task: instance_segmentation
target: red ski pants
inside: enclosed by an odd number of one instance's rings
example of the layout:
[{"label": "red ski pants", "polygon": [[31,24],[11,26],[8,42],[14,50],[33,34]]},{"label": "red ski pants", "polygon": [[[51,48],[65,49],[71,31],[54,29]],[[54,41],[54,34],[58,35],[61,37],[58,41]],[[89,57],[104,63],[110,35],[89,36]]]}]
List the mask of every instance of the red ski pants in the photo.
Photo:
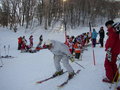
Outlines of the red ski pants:
[{"label": "red ski pants", "polygon": [[118,54],[116,54],[112,53],[112,58],[110,62],[107,58],[106,56],[105,61],[105,63],[104,64],[106,72],[106,74],[107,78],[111,81],[113,81],[113,78],[115,82],[118,78],[119,73],[116,62],[117,60],[117,58]]}]

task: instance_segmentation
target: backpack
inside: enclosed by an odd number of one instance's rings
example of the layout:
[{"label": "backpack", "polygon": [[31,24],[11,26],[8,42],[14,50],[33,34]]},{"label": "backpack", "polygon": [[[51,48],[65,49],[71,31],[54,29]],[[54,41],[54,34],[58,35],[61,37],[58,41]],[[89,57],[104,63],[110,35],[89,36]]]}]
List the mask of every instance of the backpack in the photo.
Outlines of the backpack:
[{"label": "backpack", "polygon": [[113,25],[113,29],[114,27],[116,31],[119,35],[120,33],[120,22],[115,23]]}]

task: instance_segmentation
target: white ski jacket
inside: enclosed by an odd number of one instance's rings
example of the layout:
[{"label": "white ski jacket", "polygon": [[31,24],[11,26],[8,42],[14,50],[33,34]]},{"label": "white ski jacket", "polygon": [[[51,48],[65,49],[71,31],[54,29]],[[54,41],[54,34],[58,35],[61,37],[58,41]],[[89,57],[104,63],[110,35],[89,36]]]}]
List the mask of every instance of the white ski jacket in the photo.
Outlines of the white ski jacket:
[{"label": "white ski jacket", "polygon": [[59,55],[64,56],[65,55],[69,57],[73,57],[72,56],[69,50],[68,46],[63,43],[59,42],[60,41],[51,40],[52,44],[52,48],[49,50],[55,55]]}]

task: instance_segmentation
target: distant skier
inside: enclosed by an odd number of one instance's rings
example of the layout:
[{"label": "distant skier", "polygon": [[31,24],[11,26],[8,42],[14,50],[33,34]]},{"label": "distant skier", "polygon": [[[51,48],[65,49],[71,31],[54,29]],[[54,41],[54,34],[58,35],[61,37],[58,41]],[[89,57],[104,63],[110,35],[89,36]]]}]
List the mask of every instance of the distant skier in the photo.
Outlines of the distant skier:
[{"label": "distant skier", "polygon": [[78,39],[74,46],[75,58],[78,60],[80,60],[81,51],[82,47],[80,39],[79,41]]},{"label": "distant skier", "polygon": [[27,41],[24,35],[22,38],[22,42],[26,43],[25,44],[26,46],[27,43]]},{"label": "distant skier", "polygon": [[42,34],[41,36],[40,34],[39,40],[40,44],[42,44],[43,38]]},{"label": "distant skier", "polygon": [[22,42],[22,38],[21,35],[18,39],[18,50],[22,49],[21,48]]},{"label": "distant skier", "polygon": [[90,33],[88,31],[86,35],[87,36],[86,39],[86,44],[88,45],[90,41],[89,41],[91,37]]},{"label": "distant skier", "polygon": [[93,29],[92,36],[92,41],[93,47],[96,47],[96,43],[97,33],[95,29]]},{"label": "distant skier", "polygon": [[69,46],[69,38],[70,38],[68,34],[66,37],[65,43],[63,44],[67,44],[65,45]]},{"label": "distant skier", "polygon": [[69,40],[68,45],[70,46],[68,46],[71,53],[72,54],[73,54],[74,48],[73,49],[74,43],[73,44],[74,36],[70,37]]},{"label": "distant skier", "polygon": [[37,52],[38,51],[44,47],[41,46],[43,41],[43,37],[44,36],[40,35],[39,40],[39,42],[36,48]]},{"label": "distant skier", "polygon": [[21,51],[22,52],[28,52],[29,48],[30,48],[27,44],[27,39],[26,41],[25,36],[22,37],[22,38]]},{"label": "distant skier", "polygon": [[115,28],[112,27],[114,26],[112,26],[114,22],[115,21],[109,20],[111,21],[107,21],[105,24],[108,29],[108,39],[107,39],[105,47],[106,53],[105,63],[104,63],[106,74],[106,78],[103,79],[103,82],[112,83],[117,81],[118,79],[119,74],[116,62],[117,62],[117,56],[119,55],[120,51],[120,42],[119,35],[120,34],[116,33]]},{"label": "distant skier", "polygon": [[32,48],[33,46],[33,35],[31,35],[29,39],[30,43],[29,47]]},{"label": "distant skier", "polygon": [[54,63],[56,70],[56,71],[53,75],[54,77],[60,75],[64,74],[63,73],[63,69],[62,71],[60,64],[61,59],[64,66],[67,70],[69,74],[68,76],[68,80],[69,79],[73,78],[74,74],[75,74],[73,69],[69,63],[69,58],[72,62],[73,60],[73,58],[70,52],[68,46],[67,48],[67,44],[66,46],[65,44],[58,41],[52,40],[47,40],[45,43],[47,49],[49,49],[54,55]]},{"label": "distant skier", "polygon": [[102,48],[104,45],[104,40],[105,34],[104,29],[105,28],[101,27],[99,33],[100,38],[99,41],[101,45]]}]

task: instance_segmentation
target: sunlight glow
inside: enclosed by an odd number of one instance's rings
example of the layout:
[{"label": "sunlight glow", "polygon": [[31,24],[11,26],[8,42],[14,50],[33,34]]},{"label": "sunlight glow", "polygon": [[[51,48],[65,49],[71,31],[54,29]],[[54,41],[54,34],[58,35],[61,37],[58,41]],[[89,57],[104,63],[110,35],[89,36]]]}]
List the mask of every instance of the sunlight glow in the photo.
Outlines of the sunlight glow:
[{"label": "sunlight glow", "polygon": [[63,0],[63,2],[66,2],[68,0]]}]

